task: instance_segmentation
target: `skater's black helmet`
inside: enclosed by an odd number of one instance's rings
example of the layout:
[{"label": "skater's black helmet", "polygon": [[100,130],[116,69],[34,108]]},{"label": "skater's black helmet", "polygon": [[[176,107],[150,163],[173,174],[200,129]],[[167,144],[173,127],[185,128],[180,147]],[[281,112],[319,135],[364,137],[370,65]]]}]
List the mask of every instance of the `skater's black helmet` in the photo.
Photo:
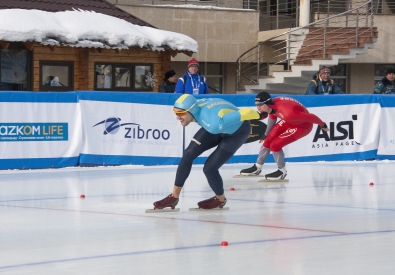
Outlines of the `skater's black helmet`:
[{"label": "skater's black helmet", "polygon": [[270,94],[266,92],[261,92],[256,96],[255,101],[256,103],[263,104],[272,105],[276,104],[272,101]]}]

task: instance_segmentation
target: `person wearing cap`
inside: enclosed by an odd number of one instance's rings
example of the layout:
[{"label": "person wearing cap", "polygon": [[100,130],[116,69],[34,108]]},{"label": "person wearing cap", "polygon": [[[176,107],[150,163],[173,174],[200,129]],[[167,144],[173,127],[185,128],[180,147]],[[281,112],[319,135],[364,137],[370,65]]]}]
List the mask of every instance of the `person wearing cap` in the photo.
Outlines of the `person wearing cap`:
[{"label": "person wearing cap", "polygon": [[168,207],[174,208],[177,204],[179,200],[179,196],[184,184],[190,173],[193,161],[204,152],[210,149],[215,148],[204,164],[203,171],[211,188],[216,195],[212,198],[198,202],[198,207],[204,209],[223,208],[227,201],[224,194],[223,181],[218,169],[231,158],[234,154],[245,142],[249,137],[251,125],[249,120],[262,119],[266,117],[266,113],[262,115],[253,109],[249,108],[238,109],[235,105],[225,100],[217,98],[205,98],[197,100],[193,95],[184,94],[177,99],[174,105],[173,111],[180,122],[182,126],[187,126],[192,122],[198,123],[201,127],[194,136],[189,145],[185,150],[177,169],[175,181],[172,194],[161,200],[154,203],[154,209],[162,209]]},{"label": "person wearing cap", "polygon": [[[255,104],[259,113],[268,113],[268,119],[266,131],[259,141],[263,143],[258,156],[256,164],[249,168],[240,171],[240,175],[251,176],[256,176],[260,174],[263,165],[270,152],[273,152],[273,156],[278,166],[278,170],[264,176],[269,180],[284,179],[287,174],[284,157],[283,147],[300,139],[310,133],[314,124],[318,124],[324,131],[328,132],[329,130],[326,124],[320,118],[313,114],[309,113],[305,106],[293,98],[283,97],[277,97],[272,99],[269,93],[265,92],[260,92],[255,99]],[[278,117],[280,120],[277,122]]]},{"label": "person wearing cap", "polygon": [[194,58],[188,62],[188,68],[184,75],[178,79],[175,90],[175,93],[190,94],[206,94],[210,93],[208,87],[207,83],[206,78],[201,75],[199,71],[199,61]]},{"label": "person wearing cap", "polygon": [[375,86],[373,94],[395,94],[395,69],[393,68],[389,68],[385,73],[385,77],[382,78]]},{"label": "person wearing cap", "polygon": [[165,77],[163,81],[160,84],[158,88],[158,92],[165,93],[174,93],[177,80],[176,76],[176,72],[174,70],[170,70],[165,73]]},{"label": "person wearing cap", "polygon": [[335,80],[330,79],[331,72],[330,68],[323,66],[319,71],[319,72],[313,75],[313,80],[311,80],[306,90],[305,94],[308,95],[319,95],[340,94],[344,94],[344,93],[341,89],[334,81]]}]

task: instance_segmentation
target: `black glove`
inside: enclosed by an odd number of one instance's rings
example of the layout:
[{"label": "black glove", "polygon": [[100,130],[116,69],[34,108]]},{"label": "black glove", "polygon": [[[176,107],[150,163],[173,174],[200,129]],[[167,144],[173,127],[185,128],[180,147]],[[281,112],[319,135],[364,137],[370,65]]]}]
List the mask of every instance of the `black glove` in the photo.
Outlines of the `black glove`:
[{"label": "black glove", "polygon": [[265,119],[268,115],[268,113],[266,112],[261,112],[263,113],[257,112],[260,117],[259,120],[261,120]]}]

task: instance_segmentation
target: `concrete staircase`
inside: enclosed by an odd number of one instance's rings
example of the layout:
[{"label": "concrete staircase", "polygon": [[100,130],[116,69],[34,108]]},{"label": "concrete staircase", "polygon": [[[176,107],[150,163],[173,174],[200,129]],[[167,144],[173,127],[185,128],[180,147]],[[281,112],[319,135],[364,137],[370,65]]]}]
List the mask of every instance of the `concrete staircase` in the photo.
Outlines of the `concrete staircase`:
[{"label": "concrete staircase", "polygon": [[351,28],[332,27],[324,29],[320,28],[310,28],[291,34],[290,44],[291,52],[290,58],[291,62],[290,70],[277,71],[273,71],[270,76],[261,76],[256,83],[244,84],[245,90],[240,90],[236,93],[256,93],[263,90],[271,93],[284,94],[303,94],[314,74],[323,66],[331,66],[338,65],[342,60],[354,58],[359,54],[365,54],[368,50],[373,48],[378,36],[377,28],[367,28],[369,27],[358,28],[358,35],[356,35],[356,28]]}]

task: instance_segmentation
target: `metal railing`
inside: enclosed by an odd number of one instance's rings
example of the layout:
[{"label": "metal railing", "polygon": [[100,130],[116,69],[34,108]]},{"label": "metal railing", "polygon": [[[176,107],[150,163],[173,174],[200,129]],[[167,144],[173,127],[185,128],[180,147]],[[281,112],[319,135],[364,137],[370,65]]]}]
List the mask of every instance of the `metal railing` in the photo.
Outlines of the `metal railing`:
[{"label": "metal railing", "polygon": [[[328,17],[315,21],[315,22],[303,27],[294,28],[259,43],[249,50],[245,52],[237,59],[236,64],[237,68],[236,73],[236,89],[240,90],[244,84],[257,84],[260,78],[272,75],[273,71],[289,70],[290,66],[294,64],[296,57],[300,58],[312,56],[312,52],[299,53],[303,43],[312,49],[316,46],[320,46],[323,50],[322,56],[316,58],[326,58],[329,54],[325,51],[335,38],[338,44],[353,41],[356,47],[360,44],[359,37],[368,32],[370,37],[374,38],[373,29],[373,13],[374,7],[371,0],[363,4],[344,12],[331,16],[327,13]],[[307,33],[313,34],[315,32],[316,34],[320,33],[321,38],[317,41],[317,36],[310,40],[305,37]],[[344,31],[339,33],[339,29],[343,29]]]}]

